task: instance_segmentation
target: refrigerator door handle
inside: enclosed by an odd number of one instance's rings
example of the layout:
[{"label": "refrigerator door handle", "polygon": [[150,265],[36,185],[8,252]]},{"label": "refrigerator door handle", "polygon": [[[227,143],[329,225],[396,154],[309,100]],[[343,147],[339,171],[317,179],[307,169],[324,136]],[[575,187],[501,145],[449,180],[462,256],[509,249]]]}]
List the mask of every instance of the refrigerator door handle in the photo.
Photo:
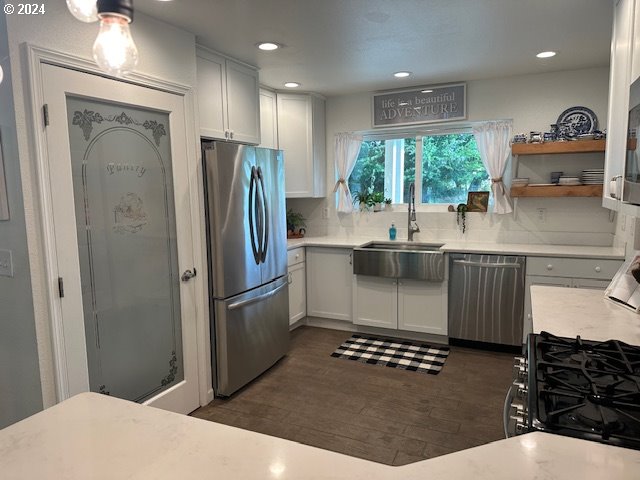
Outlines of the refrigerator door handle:
[{"label": "refrigerator door handle", "polygon": [[263,178],[261,167],[257,167],[257,176],[260,182],[261,193],[262,195],[262,203],[261,203],[263,212],[262,212],[264,221],[263,222],[263,244],[261,249],[261,253],[260,260],[264,263],[266,256],[268,248],[269,240],[269,210],[267,201],[266,190],[264,183],[264,176]]},{"label": "refrigerator door handle", "polygon": [[254,224],[255,222],[254,213],[257,209],[256,202],[256,196],[254,192],[257,192],[256,167],[252,167],[249,190],[248,211],[251,245],[254,258],[256,264],[260,264],[260,257],[259,246],[256,245],[255,238],[255,234],[257,229]]},{"label": "refrigerator door handle", "polygon": [[259,302],[274,295],[287,286],[289,285],[285,282],[271,291],[261,295],[245,300],[233,303],[227,306],[227,310],[234,310],[255,303]]}]

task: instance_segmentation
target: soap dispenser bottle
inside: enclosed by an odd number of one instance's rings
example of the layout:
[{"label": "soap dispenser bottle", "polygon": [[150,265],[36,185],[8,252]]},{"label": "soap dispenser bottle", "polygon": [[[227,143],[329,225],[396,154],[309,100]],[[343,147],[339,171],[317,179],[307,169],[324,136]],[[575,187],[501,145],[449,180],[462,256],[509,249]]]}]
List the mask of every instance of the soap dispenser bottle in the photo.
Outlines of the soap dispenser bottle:
[{"label": "soap dispenser bottle", "polygon": [[391,240],[395,240],[396,238],[397,229],[396,228],[394,223],[392,223],[390,228],[389,229],[389,239]]}]

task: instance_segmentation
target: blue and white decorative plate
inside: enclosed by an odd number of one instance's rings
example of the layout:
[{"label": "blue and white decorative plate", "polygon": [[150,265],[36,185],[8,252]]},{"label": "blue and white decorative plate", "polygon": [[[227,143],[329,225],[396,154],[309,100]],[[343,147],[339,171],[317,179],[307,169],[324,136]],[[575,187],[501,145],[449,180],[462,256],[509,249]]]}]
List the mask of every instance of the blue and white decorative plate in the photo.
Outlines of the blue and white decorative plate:
[{"label": "blue and white decorative plate", "polygon": [[598,129],[598,122],[597,117],[591,109],[579,106],[569,108],[561,113],[556,123],[559,124],[564,123],[568,124],[570,129],[577,134],[582,134],[591,133]]}]

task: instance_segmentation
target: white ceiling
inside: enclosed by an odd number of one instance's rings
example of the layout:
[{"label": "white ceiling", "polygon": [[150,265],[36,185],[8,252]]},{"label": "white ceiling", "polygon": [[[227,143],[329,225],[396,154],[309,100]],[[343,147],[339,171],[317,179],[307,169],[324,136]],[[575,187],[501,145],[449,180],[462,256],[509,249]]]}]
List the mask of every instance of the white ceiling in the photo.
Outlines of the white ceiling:
[{"label": "white ceiling", "polygon": [[[168,2],[153,0],[135,0],[135,8],[142,12],[195,33],[199,43],[260,68],[260,83],[282,90],[284,81],[297,81],[303,85],[302,90],[331,95],[458,81],[608,65],[609,58],[613,0],[176,0]],[[260,52],[255,46],[259,41],[272,41],[286,46],[274,52]],[[558,50],[558,56],[545,60],[535,59],[535,54],[544,50]],[[412,70],[413,76],[396,80],[391,74],[399,70]]]}]

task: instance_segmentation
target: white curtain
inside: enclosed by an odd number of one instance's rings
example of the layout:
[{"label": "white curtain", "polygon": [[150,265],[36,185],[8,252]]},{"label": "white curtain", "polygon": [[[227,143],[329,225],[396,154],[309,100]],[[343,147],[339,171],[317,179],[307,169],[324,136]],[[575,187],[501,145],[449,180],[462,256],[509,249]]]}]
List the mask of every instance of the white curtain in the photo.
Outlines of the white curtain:
[{"label": "white curtain", "polygon": [[350,191],[348,185],[348,180],[354,168],[360,149],[363,140],[361,136],[349,133],[340,133],[335,135],[335,167],[338,178],[333,191],[338,194],[337,212],[349,213],[353,211],[353,203]]},{"label": "white curtain", "polygon": [[492,121],[480,124],[473,127],[473,133],[484,165],[491,179],[492,183],[491,187],[494,198],[494,203],[493,212],[499,214],[505,214],[513,211],[510,198],[503,182],[503,176],[510,153],[510,141],[512,134],[512,121]]}]

